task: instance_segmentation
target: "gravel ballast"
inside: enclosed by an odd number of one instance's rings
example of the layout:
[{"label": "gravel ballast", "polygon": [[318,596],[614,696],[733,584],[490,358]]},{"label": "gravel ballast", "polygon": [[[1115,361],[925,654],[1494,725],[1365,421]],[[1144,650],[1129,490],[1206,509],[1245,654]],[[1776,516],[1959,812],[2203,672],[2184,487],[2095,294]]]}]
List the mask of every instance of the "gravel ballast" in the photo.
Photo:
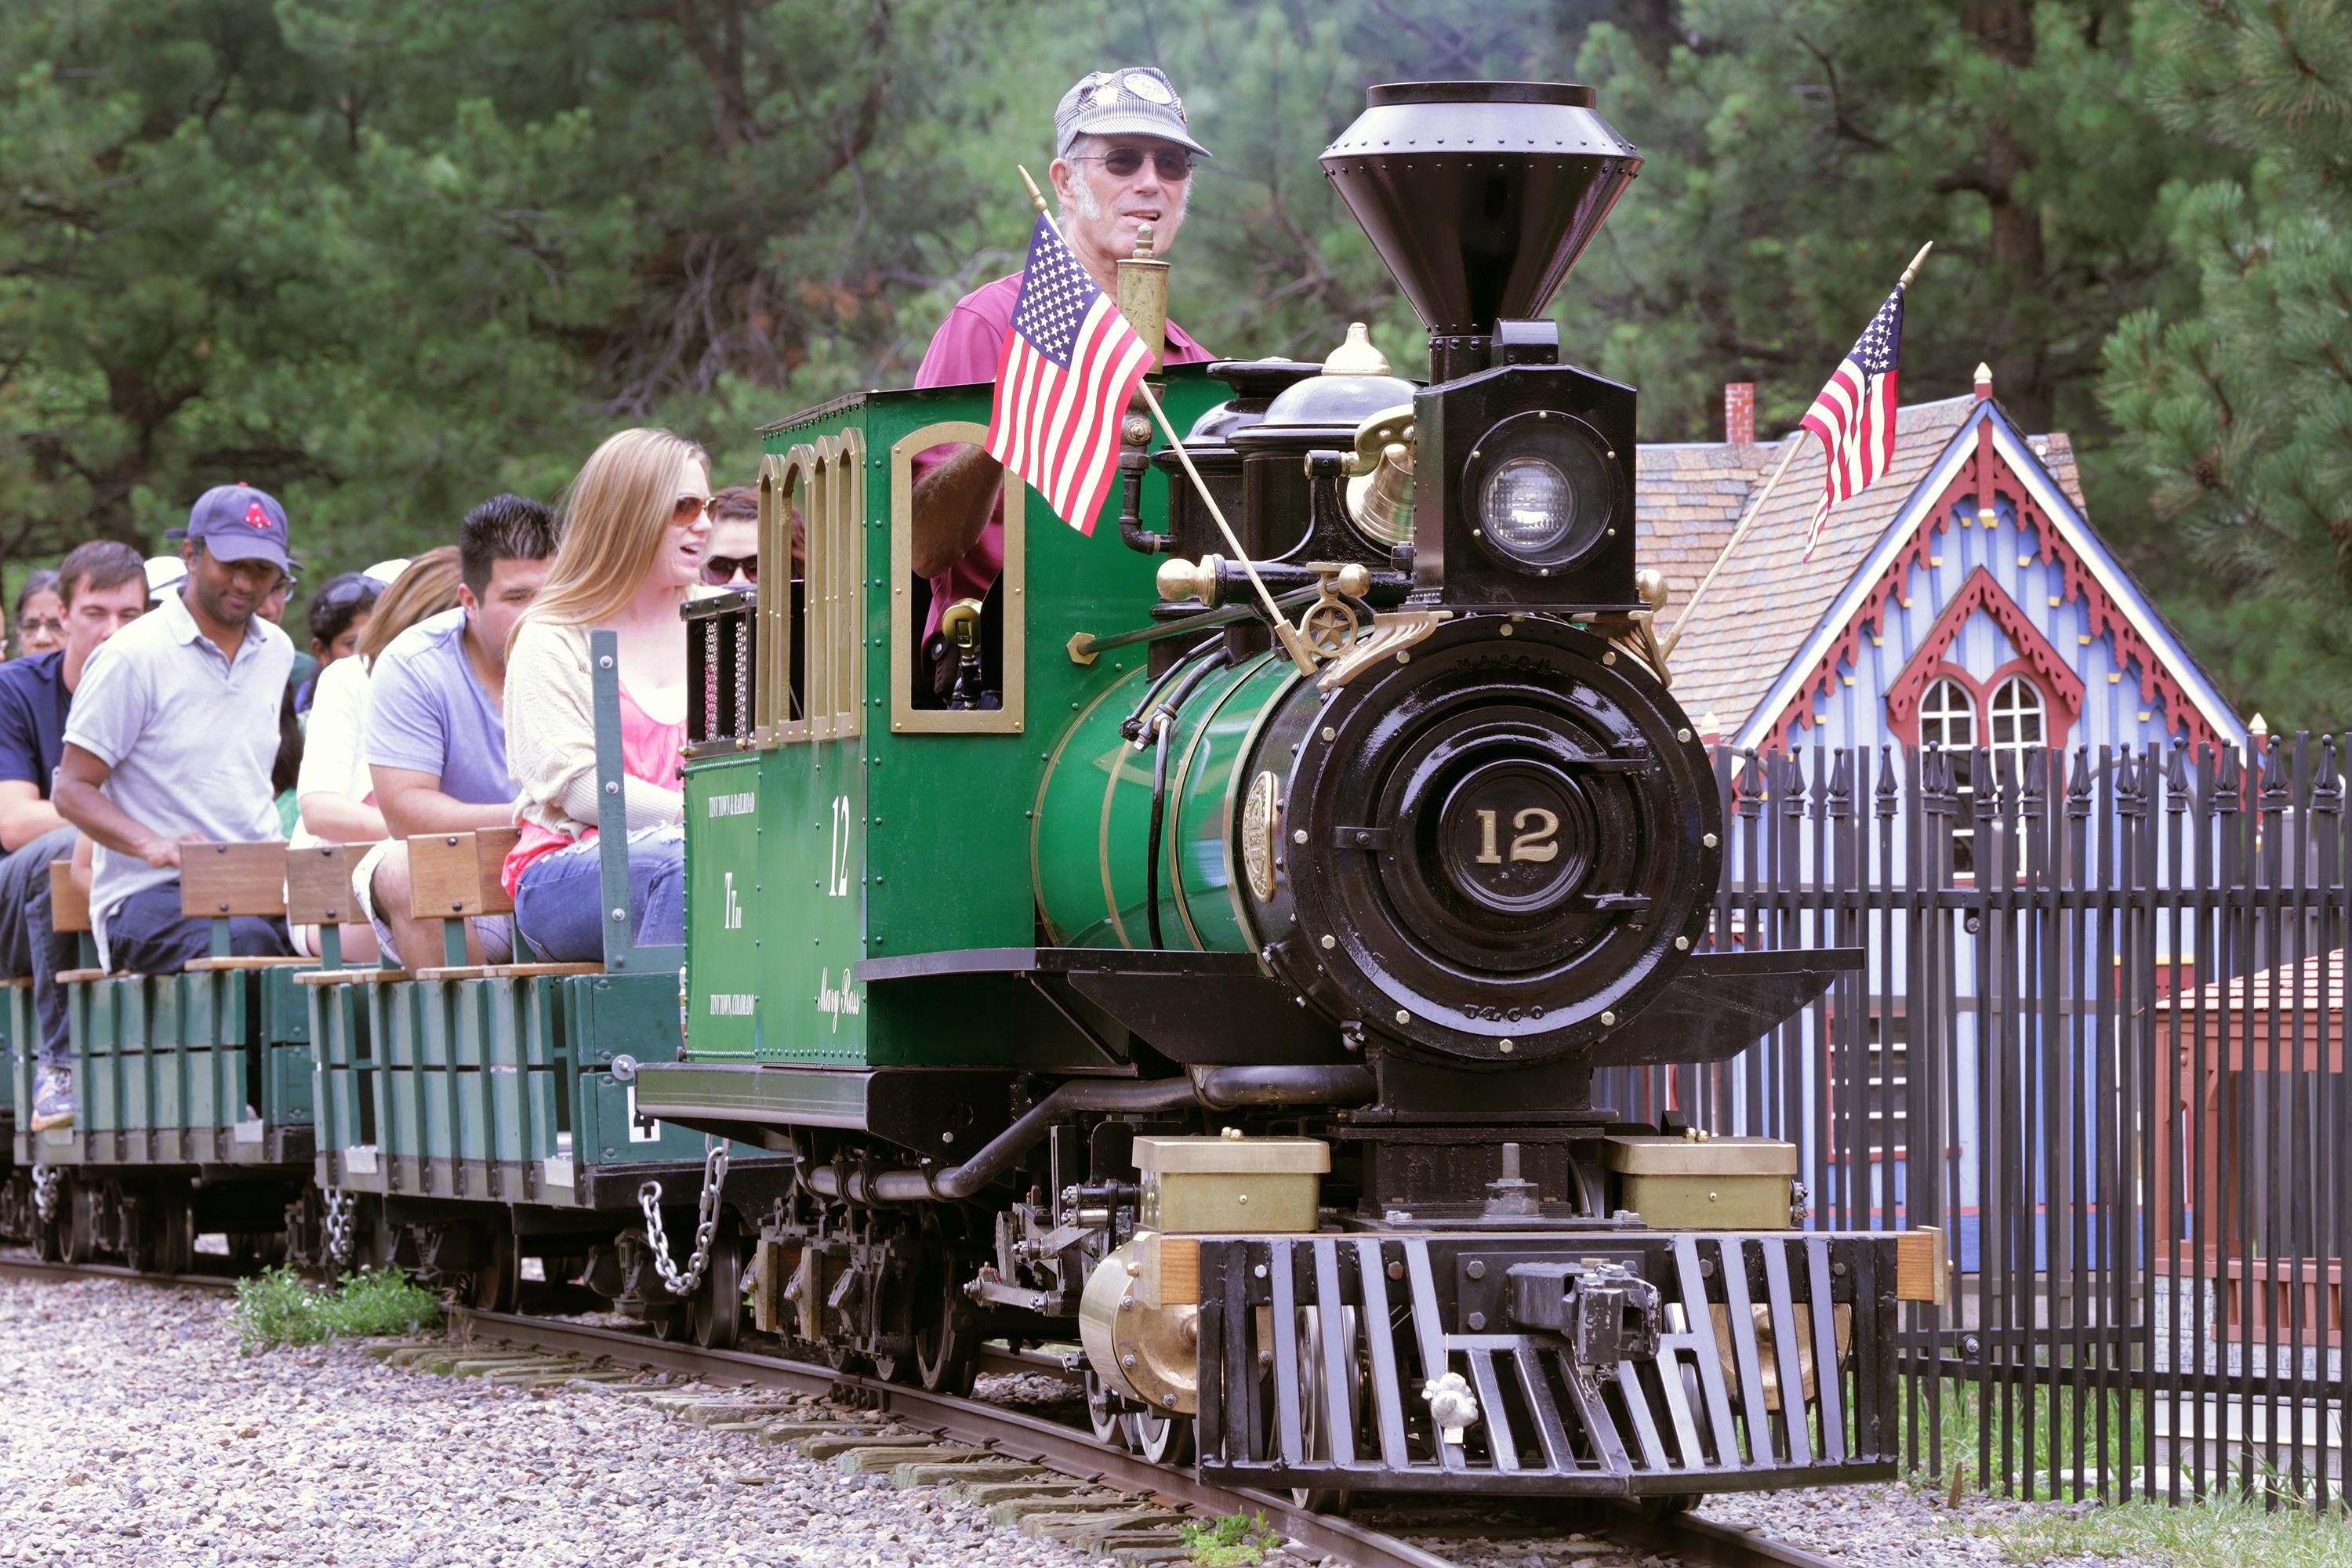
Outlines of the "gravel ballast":
[{"label": "gravel ballast", "polygon": [[[1022,1534],[938,1485],[896,1490],[886,1475],[849,1475],[751,1432],[698,1424],[644,1397],[666,1379],[507,1386],[398,1365],[352,1343],[240,1355],[226,1297],[112,1279],[0,1282],[0,1563],[37,1568],[299,1563],[347,1568],[535,1568],[541,1564],[808,1564],[822,1568],[1076,1568],[1107,1560]],[[1975,1568],[2001,1561],[2000,1544],[1968,1526],[2035,1507],[1966,1497],[1955,1511],[1914,1488],[1887,1486],[1713,1497],[1702,1512],[1856,1567]],[[1673,1563],[1543,1519],[1507,1524],[1487,1539],[1465,1520],[1437,1534],[1370,1516],[1467,1568],[1673,1568]],[[1008,1404],[1048,1405],[1068,1393],[1050,1378],[985,1379]],[[1294,1549],[1271,1554],[1268,1568],[1305,1568],[1314,1558]],[[806,1401],[809,1419],[846,1419],[846,1414]],[[2104,1560],[2074,1558],[2063,1568],[2097,1568]]]},{"label": "gravel ballast", "polygon": [[866,1568],[1076,1568],[1105,1560],[1023,1537],[939,1488],[896,1491],[886,1477],[847,1476],[749,1434],[693,1426],[626,1396],[621,1384],[520,1389],[391,1367],[349,1344],[240,1356],[225,1297],[114,1280],[0,1283],[0,1563],[89,1568],[271,1563],[419,1568],[453,1565],[789,1563]]}]

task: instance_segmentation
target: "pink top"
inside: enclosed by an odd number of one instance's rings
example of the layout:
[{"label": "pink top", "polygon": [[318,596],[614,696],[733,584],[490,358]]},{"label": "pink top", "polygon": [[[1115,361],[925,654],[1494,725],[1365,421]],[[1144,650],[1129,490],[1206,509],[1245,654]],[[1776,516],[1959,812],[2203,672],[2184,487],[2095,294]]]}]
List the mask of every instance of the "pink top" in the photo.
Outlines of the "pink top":
[{"label": "pink top", "polygon": [[[976,289],[958,302],[934,334],[916,376],[916,388],[994,382],[1004,343],[1024,274],[1014,273]],[[992,520],[967,556],[930,581],[932,595],[926,639],[938,629],[945,607],[960,597],[982,598],[1003,570],[1003,518]],[[1166,364],[1206,363],[1215,357],[1171,320],[1166,325]],[[954,448],[943,446],[916,455],[910,476],[916,483]]]},{"label": "pink top", "polygon": [[[682,774],[686,725],[684,720],[667,725],[652,720],[636,703],[624,685],[620,692],[622,750],[625,773],[666,789],[676,787]],[[525,868],[544,855],[598,837],[592,827],[577,840],[534,823],[526,823],[502,867],[500,882],[509,899],[514,897]]]}]

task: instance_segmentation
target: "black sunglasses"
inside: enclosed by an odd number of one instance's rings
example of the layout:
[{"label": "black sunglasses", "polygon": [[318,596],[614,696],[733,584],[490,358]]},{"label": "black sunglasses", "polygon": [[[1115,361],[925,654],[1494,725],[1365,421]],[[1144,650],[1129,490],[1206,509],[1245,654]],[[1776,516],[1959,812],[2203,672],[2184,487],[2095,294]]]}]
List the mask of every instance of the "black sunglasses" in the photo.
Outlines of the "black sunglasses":
[{"label": "black sunglasses", "polygon": [[[1139,171],[1147,155],[1141,148],[1121,147],[1102,154],[1084,154],[1072,161],[1099,161],[1104,163],[1107,172],[1118,178],[1130,177]],[[1160,178],[1171,183],[1180,183],[1189,179],[1194,166],[1191,154],[1179,151],[1160,150],[1149,154]]]},{"label": "black sunglasses", "polygon": [[330,586],[318,596],[317,602],[324,605],[338,606],[357,601],[373,601],[382,592],[382,586],[372,579],[363,578]]},{"label": "black sunglasses", "polygon": [[724,585],[730,582],[739,569],[750,583],[756,584],[759,579],[759,559],[756,553],[739,558],[721,555],[710,555],[703,559],[700,569],[703,581],[709,585]]}]

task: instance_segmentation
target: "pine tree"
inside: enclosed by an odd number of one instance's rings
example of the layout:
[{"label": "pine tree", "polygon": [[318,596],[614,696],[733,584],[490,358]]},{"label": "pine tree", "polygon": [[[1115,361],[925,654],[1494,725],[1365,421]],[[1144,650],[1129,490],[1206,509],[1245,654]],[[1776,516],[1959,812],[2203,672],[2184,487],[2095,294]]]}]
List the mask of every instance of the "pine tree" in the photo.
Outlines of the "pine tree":
[{"label": "pine tree", "polygon": [[2145,310],[2124,321],[2107,346],[2103,395],[2126,435],[2125,455],[2155,479],[2154,500],[2185,569],[2202,573],[2208,584],[2181,611],[2189,634],[2242,706],[2262,708],[2276,727],[2352,725],[2352,4],[2345,0],[2207,0],[2195,5],[2149,3],[2139,16],[2135,45],[2147,64],[2146,96],[2169,125],[2248,155],[2245,175],[2182,186],[2168,193],[2170,242],[2200,279],[2196,305],[2178,311]]}]

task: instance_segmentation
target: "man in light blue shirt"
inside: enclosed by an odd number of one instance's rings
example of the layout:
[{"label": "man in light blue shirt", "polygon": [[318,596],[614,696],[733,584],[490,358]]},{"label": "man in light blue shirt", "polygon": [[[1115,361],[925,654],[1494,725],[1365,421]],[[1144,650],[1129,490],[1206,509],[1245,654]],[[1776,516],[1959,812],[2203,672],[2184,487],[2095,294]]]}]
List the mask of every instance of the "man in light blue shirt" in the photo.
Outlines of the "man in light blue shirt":
[{"label": "man in light blue shirt", "polygon": [[[289,573],[286,513],[274,498],[241,483],[208,489],[193,509],[182,550],[189,570],[178,591],[109,640],[87,663],[68,716],[52,795],[58,813],[97,844],[90,906],[101,954],[110,968],[142,973],[173,973],[207,952],[207,922],[181,915],[179,879],[181,846],[197,842],[261,842],[278,837],[270,773],[279,742],[278,712],[294,660],[290,639],[257,612]],[[240,917],[232,922],[232,952],[240,956],[284,955],[290,950],[282,920]],[[45,1067],[36,1093],[53,1114],[59,1094],[70,1101],[70,1080]]]},{"label": "man in light blue shirt", "polygon": [[[507,638],[547,576],[557,542],[557,523],[547,506],[507,493],[476,506],[460,528],[460,607],[425,619],[401,635],[379,656],[372,672],[364,752],[388,830],[396,838],[510,826],[517,790],[507,773],[502,701]],[[355,892],[370,914],[385,964],[439,963],[438,937],[412,918],[405,845],[389,841],[363,859],[354,873]],[[511,921],[500,915],[470,921],[469,962],[503,962],[511,954]]]}]

